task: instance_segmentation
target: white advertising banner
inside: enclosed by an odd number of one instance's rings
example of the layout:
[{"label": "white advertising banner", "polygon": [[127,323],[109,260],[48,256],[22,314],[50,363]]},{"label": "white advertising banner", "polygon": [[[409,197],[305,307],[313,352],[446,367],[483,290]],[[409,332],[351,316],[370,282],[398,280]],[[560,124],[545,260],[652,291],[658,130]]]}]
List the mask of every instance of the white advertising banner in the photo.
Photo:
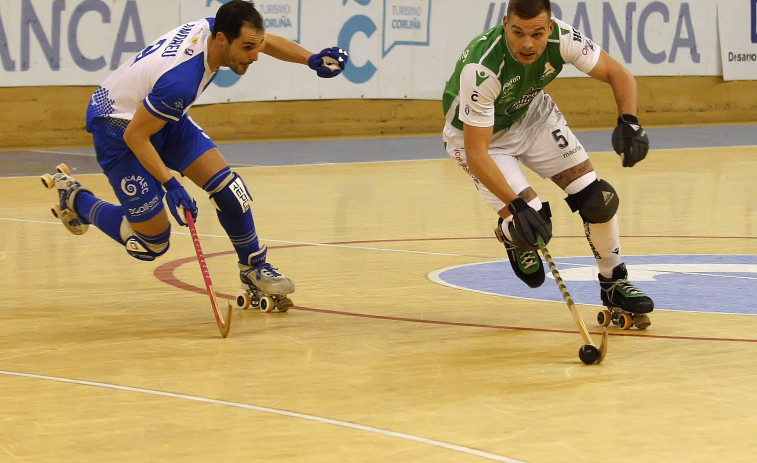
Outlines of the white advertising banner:
[{"label": "white advertising banner", "polygon": [[723,74],[724,80],[757,80],[757,0],[718,0],[718,9],[719,34],[723,67]]},{"label": "white advertising banner", "polygon": [[[321,79],[305,66],[281,62],[264,55],[242,77],[223,69],[199,102],[364,98],[438,99],[460,53],[472,38],[501,22],[507,2],[478,0],[257,0],[255,4],[261,12],[268,32],[290,38],[314,52],[336,45],[348,51],[351,59],[343,75],[332,79]],[[97,85],[118,65],[147,46],[156,37],[182,23],[213,15],[224,0],[0,0],[0,86],[69,85]],[[598,1],[553,0],[553,14],[585,33],[638,76],[718,75],[722,73],[716,19],[717,0],[612,0]],[[568,66],[561,76],[584,75]]]}]

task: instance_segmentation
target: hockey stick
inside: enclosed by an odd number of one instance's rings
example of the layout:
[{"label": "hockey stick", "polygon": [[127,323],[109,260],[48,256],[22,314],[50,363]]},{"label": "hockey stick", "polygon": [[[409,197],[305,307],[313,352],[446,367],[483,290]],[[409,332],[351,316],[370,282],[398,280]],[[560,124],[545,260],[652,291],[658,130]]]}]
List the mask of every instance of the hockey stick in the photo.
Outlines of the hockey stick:
[{"label": "hockey stick", "polygon": [[589,332],[575,307],[573,300],[567,289],[549,252],[542,238],[538,236],[538,244],[541,251],[545,258],[563,297],[574,320],[586,344],[579,349],[579,357],[585,364],[601,363],[605,357],[607,350],[607,334],[606,330],[602,330],[602,340],[598,351],[597,351]]},{"label": "hockey stick", "polygon": [[230,329],[232,313],[232,306],[230,302],[228,304],[228,309],[225,322],[219,309],[213,288],[212,283],[204,256],[199,240],[194,220],[191,211],[185,210],[184,212],[193,242],[199,264],[204,280],[207,292],[209,296],[219,330],[224,339],[228,336]]}]

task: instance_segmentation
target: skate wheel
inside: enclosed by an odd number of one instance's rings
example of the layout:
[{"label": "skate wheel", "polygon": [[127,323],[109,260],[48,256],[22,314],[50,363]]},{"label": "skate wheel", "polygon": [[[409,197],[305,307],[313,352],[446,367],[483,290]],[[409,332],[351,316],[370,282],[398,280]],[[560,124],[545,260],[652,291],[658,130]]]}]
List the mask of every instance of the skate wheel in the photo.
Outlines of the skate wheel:
[{"label": "skate wheel", "polygon": [[612,321],[612,316],[608,309],[607,311],[606,309],[601,311],[597,314],[597,322],[602,326],[603,326],[607,327]]},{"label": "skate wheel", "polygon": [[56,204],[51,207],[51,211],[53,215],[57,218],[60,218],[61,214],[60,204]]},{"label": "skate wheel", "polygon": [[52,189],[55,185],[54,179],[52,175],[46,173],[41,176],[41,180],[44,186],[48,189]]},{"label": "skate wheel", "polygon": [[640,330],[644,330],[650,326],[651,322],[648,316],[644,314],[635,317],[634,321],[634,325]]},{"label": "skate wheel", "polygon": [[265,296],[261,298],[260,297],[259,306],[260,311],[268,313],[269,312],[273,311],[275,307],[275,304],[273,300],[274,299],[269,296]]},{"label": "skate wheel", "polygon": [[619,315],[618,320],[618,325],[621,329],[626,330],[630,329],[633,325],[633,320],[631,316],[627,314],[623,313]]},{"label": "skate wheel", "polygon": [[56,170],[61,173],[63,173],[67,175],[70,175],[70,170],[68,166],[64,163],[62,163],[56,166]]},{"label": "skate wheel", "polygon": [[237,296],[235,300],[237,309],[247,309],[251,306],[251,301],[250,296],[246,293],[248,292],[243,292]]}]

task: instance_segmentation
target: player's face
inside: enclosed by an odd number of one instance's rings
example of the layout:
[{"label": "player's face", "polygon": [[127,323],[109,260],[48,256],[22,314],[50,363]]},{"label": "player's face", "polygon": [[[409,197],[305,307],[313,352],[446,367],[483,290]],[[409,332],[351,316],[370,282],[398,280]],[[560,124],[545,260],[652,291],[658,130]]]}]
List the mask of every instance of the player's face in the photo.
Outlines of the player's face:
[{"label": "player's face", "polygon": [[532,19],[523,19],[514,14],[504,18],[507,45],[512,54],[521,64],[528,65],[534,63],[545,51],[548,39],[554,27],[554,23],[551,19],[546,11],[544,11]]},{"label": "player's face", "polygon": [[234,41],[230,42],[226,41],[223,50],[223,65],[228,67],[237,74],[241,75],[245,74],[249,66],[259,58],[259,52],[265,38],[265,32],[256,29],[246,24],[241,27],[240,35]]}]

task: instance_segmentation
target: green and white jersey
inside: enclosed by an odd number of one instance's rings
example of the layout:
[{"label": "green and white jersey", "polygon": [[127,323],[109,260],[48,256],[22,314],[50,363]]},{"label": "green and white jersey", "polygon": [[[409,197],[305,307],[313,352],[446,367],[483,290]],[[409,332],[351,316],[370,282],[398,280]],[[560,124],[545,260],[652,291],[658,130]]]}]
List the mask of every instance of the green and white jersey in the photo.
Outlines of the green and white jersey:
[{"label": "green and white jersey", "polygon": [[473,39],[461,56],[443,94],[443,105],[447,122],[459,130],[463,130],[463,123],[478,127],[494,127],[494,132],[510,127],[524,115],[529,105],[540,91],[560,73],[565,63],[570,63],[583,72],[589,73],[599,60],[601,49],[582,33],[566,23],[554,18],[555,26],[547,42],[546,50],[534,64],[523,65],[513,57],[506,43],[505,32],[502,24]]}]

